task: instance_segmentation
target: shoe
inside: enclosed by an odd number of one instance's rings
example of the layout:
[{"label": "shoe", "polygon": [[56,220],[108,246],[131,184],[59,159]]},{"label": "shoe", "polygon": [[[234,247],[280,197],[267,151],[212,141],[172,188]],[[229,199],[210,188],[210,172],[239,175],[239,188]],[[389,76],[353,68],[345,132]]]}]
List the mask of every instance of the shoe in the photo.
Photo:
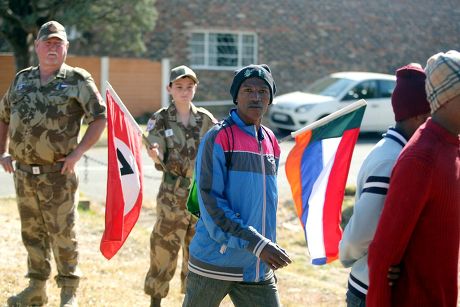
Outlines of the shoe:
[{"label": "shoe", "polygon": [[76,294],[76,287],[64,286],[61,289],[60,298],[61,302],[60,303],[60,307],[78,307],[78,304]]},{"label": "shoe", "polygon": [[7,305],[10,307],[35,306],[42,306],[46,304],[48,300],[46,293],[46,281],[38,280],[34,279],[30,279],[29,286],[19,293],[7,299]]},{"label": "shoe", "polygon": [[160,307],[161,305],[161,299],[163,298],[155,297],[151,296],[151,302],[150,307]]}]

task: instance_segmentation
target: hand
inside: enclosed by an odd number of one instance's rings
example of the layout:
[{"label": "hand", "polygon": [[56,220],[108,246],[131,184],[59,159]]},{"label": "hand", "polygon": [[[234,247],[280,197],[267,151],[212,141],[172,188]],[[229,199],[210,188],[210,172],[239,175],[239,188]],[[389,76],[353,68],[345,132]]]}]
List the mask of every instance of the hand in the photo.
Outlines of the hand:
[{"label": "hand", "polygon": [[9,154],[5,152],[0,157],[0,163],[4,170],[8,173],[13,173],[14,171],[13,163],[12,162],[12,158]]},{"label": "hand", "polygon": [[276,270],[280,268],[284,267],[291,263],[292,261],[285,251],[276,244],[271,242],[265,246],[260,254],[259,258],[267,264],[271,269]]},{"label": "hand", "polygon": [[70,173],[74,173],[75,171],[75,166],[77,163],[81,158],[83,154],[82,154],[77,150],[75,150],[73,151],[63,159],[59,160],[60,161],[64,161],[64,164],[61,170],[61,174]]},{"label": "hand", "polygon": [[399,279],[401,272],[401,266],[399,265],[394,265],[389,267],[387,276],[388,282],[390,287],[395,285],[396,281]]},{"label": "hand", "polygon": [[160,163],[160,161],[163,161],[163,153],[162,153],[158,143],[154,143],[149,147],[147,149],[148,155],[150,156],[155,163]]}]

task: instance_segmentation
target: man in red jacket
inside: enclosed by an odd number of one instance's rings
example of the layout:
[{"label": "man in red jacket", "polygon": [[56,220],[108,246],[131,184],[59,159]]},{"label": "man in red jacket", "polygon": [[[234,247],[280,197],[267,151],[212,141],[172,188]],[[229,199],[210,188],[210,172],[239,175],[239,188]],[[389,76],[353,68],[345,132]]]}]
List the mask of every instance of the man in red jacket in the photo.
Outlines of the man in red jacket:
[{"label": "man in red jacket", "polygon": [[[460,52],[450,51],[446,53],[438,53],[430,58],[425,69],[427,98],[430,103],[432,117],[418,129],[402,152],[393,170],[388,193],[374,239],[369,248],[369,286],[366,304],[372,306],[457,306],[457,284],[460,229]],[[400,278],[391,289],[388,284],[387,275],[389,266],[398,264],[402,267]]]}]

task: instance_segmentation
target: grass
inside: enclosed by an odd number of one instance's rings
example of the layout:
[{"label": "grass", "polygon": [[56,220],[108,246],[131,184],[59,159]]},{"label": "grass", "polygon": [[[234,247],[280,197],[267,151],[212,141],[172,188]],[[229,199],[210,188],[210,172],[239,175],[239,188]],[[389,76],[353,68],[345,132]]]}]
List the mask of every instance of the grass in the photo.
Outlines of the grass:
[{"label": "grass", "polygon": [[[81,268],[84,274],[78,293],[79,306],[148,306],[150,298],[143,293],[143,280],[149,264],[149,236],[155,220],[155,203],[147,202],[143,206],[140,218],[121,250],[109,261],[104,258],[99,251],[99,245],[104,226],[104,210],[101,204],[92,203],[89,210],[79,210],[80,217],[79,238]],[[278,219],[278,244],[286,250],[293,260],[292,264],[281,270],[277,271],[278,285],[282,306],[345,306],[344,300],[349,269],[343,268],[338,261],[324,266],[311,266],[302,230],[294,212],[292,200],[280,200]],[[0,304],[6,304],[6,299],[27,285],[27,280],[23,277],[26,271],[26,253],[20,238],[20,224],[14,199],[1,199],[0,220],[3,230],[0,234],[0,249],[2,253],[0,260],[0,272],[2,279],[0,286]],[[170,285],[170,293],[163,302],[163,306],[181,306],[183,296],[180,292],[179,266]],[[48,283],[49,306],[58,306],[59,290],[51,278]],[[347,197],[344,204],[345,211],[351,207],[352,199]],[[234,306],[227,297],[220,306]],[[53,260],[53,275],[55,274],[55,265]]]}]

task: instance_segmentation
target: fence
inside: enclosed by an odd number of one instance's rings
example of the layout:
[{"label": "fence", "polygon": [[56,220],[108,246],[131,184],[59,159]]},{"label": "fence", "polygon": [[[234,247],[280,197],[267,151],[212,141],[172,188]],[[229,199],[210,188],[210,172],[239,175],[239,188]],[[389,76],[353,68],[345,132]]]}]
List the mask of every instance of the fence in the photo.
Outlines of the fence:
[{"label": "fence", "polygon": [[[142,59],[98,57],[85,57],[68,55],[66,63],[71,66],[77,66],[85,69],[91,73],[101,93],[105,93],[105,82],[109,81],[134,117],[138,117],[144,114],[153,112],[168,104],[168,95],[166,92],[165,87],[168,81],[169,65],[169,59],[158,62]],[[12,54],[4,53],[0,55],[0,96],[2,96],[10,85],[16,73],[14,58]]]}]

